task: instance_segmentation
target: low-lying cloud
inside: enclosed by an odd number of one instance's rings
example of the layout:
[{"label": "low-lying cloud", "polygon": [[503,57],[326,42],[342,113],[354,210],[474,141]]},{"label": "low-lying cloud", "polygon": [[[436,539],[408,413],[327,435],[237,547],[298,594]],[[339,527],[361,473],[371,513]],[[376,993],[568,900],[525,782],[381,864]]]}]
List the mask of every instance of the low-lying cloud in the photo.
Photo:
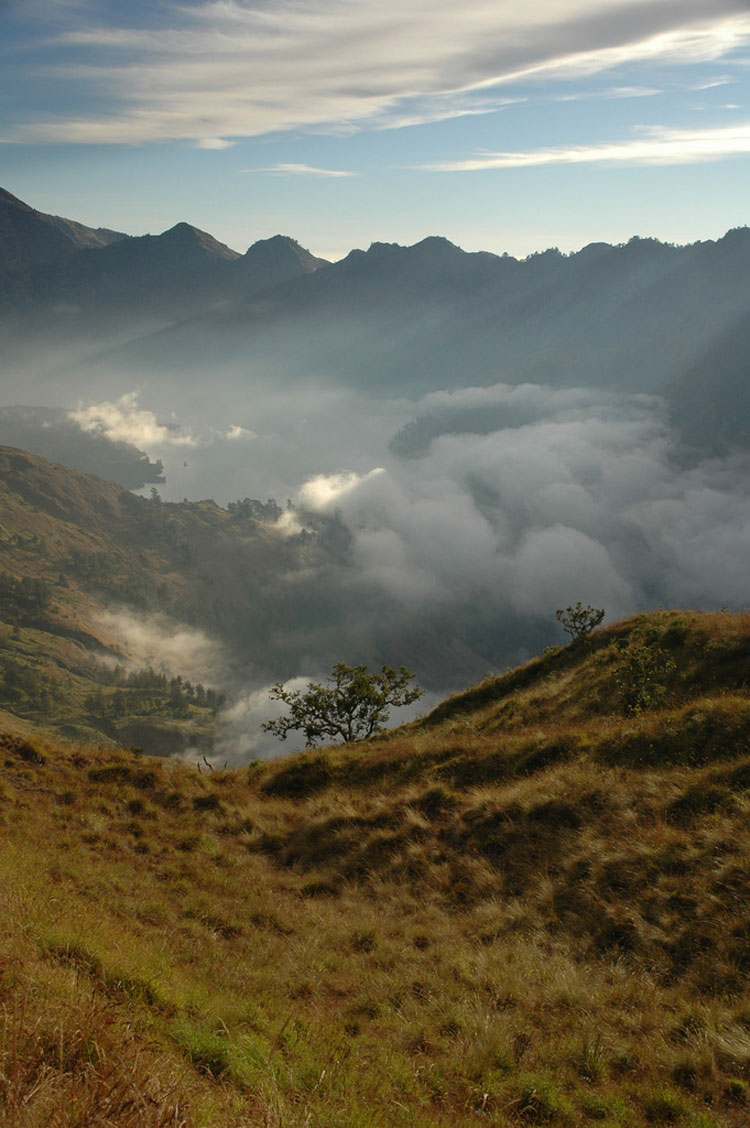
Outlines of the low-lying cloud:
[{"label": "low-lying cloud", "polygon": [[210,687],[224,687],[230,683],[232,666],[225,647],[201,630],[176,621],[163,614],[143,613],[127,607],[109,607],[98,612],[97,624],[120,653],[136,667],[148,667],[172,677],[179,675]]},{"label": "low-lying cloud", "polygon": [[[279,499],[278,556],[270,556],[274,527],[236,547],[236,564],[246,585],[240,629],[220,641],[193,627],[130,609],[110,608],[99,625],[130,660],[213,686],[228,695],[220,717],[217,758],[235,763],[292,750],[260,730],[269,716],[268,687],[279,679],[299,685],[323,678],[335,661],[407,664],[435,699],[531,656],[547,644],[564,641],[554,611],[580,600],[606,609],[608,620],[658,605],[706,608],[747,606],[747,561],[750,556],[750,454],[740,451],[723,458],[699,457],[685,450],[661,398],[587,387],[558,388],[532,383],[434,391],[415,400],[301,383],[293,389],[254,386],[244,415],[230,387],[205,389],[223,405],[234,404],[234,423],[209,415],[200,399],[189,399],[192,414],[181,421],[185,433],[202,436],[186,458],[177,446],[162,490],[165,500],[214,496],[221,503],[244,497]],[[155,422],[161,414],[145,390],[142,409],[132,397],[111,398],[124,415],[141,410]]]},{"label": "low-lying cloud", "polygon": [[[421,457],[394,460],[365,474],[342,473],[311,478],[298,493],[302,506],[339,516],[353,536],[353,556],[361,575],[395,599],[413,607],[480,598],[490,614],[502,615],[503,608],[540,620],[553,618],[555,609],[579,598],[606,607],[611,618],[660,601],[691,605],[743,604],[747,597],[741,564],[750,549],[750,503],[745,488],[750,461],[745,455],[686,466],[678,458],[678,439],[666,419],[664,403],[655,397],[617,398],[588,389],[554,390],[537,386],[500,386],[427,396],[421,406],[432,412],[435,433]],[[493,428],[488,434],[467,430],[467,412],[480,405],[485,415],[494,411],[525,421]]]},{"label": "low-lying cloud", "polygon": [[153,412],[138,406],[138,391],[131,391],[121,396],[115,401],[81,405],[69,412],[69,418],[85,432],[102,436],[114,442],[126,442],[137,447],[151,450],[165,446],[192,447],[198,443],[195,437],[175,423],[167,424],[158,422]]}]

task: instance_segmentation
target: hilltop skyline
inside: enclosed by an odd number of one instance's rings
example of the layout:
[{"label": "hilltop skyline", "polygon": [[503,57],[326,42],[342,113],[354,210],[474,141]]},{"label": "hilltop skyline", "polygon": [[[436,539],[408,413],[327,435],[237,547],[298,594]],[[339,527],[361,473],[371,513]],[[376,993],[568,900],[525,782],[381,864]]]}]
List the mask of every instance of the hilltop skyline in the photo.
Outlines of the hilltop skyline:
[{"label": "hilltop skyline", "polygon": [[524,255],[555,245],[568,252],[596,240],[619,243],[636,234],[680,243],[715,237],[748,220],[745,198],[750,162],[750,15],[738,0],[602,3],[591,0],[556,0],[530,11],[514,2],[475,2],[460,12],[439,0],[410,0],[397,6],[364,2],[344,7],[326,0],[267,6],[251,0],[129,5],[127,12],[107,0],[11,0],[0,6],[0,138],[5,186],[35,207],[136,234],[157,233],[184,219],[238,250],[279,231],[291,234],[316,254],[333,260],[374,241],[410,243],[437,233],[467,249]]}]

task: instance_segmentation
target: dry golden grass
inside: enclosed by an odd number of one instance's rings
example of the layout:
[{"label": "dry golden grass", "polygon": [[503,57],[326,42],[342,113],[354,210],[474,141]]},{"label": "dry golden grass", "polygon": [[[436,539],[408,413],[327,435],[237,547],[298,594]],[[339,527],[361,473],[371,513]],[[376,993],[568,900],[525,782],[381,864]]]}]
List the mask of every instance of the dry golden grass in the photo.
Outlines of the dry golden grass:
[{"label": "dry golden grass", "polygon": [[[62,749],[5,738],[0,762],[0,1117],[10,1126],[312,1126],[563,1125],[739,1127],[750,1121],[750,926],[748,919],[750,823],[750,702],[746,694],[750,617],[664,613],[618,626],[451,700],[429,718],[365,744],[308,753],[282,761],[207,775],[188,765],[104,749]],[[635,716],[622,713],[614,680],[618,638],[649,632],[675,663],[658,708]]]}]

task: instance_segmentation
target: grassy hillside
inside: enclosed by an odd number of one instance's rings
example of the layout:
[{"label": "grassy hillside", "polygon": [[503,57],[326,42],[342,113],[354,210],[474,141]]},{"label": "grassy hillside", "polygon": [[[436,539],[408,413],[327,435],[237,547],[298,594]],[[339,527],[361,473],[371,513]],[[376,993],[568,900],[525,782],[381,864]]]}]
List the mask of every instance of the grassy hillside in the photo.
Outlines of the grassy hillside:
[{"label": "grassy hillside", "polygon": [[184,672],[173,668],[165,680],[147,676],[102,611],[125,607],[147,624],[155,614],[203,631],[232,649],[251,621],[258,646],[272,627],[272,608],[263,610],[267,587],[278,573],[303,568],[326,550],[320,544],[274,533],[271,523],[253,516],[246,506],[230,512],[209,501],[164,504],[156,493],[145,499],[109,482],[62,467],[18,449],[0,447],[0,707],[43,732],[73,738],[143,745],[149,752],[171,753],[187,745],[209,746],[218,697],[173,680]]},{"label": "grassy hillside", "polygon": [[[165,503],[156,492],[146,499],[112,483],[52,463],[21,450],[0,446],[0,707],[43,735],[135,745],[158,755],[211,744],[220,691],[262,685],[331,666],[342,658],[378,666],[393,658],[417,668],[426,686],[466,685],[490,664],[471,649],[471,616],[463,635],[449,624],[434,623],[424,612],[383,611],[370,587],[360,582],[351,558],[350,534],[340,520],[308,513],[291,514],[286,528],[277,524],[283,510],[272,500],[241,499],[223,508],[211,500]],[[185,661],[202,648],[198,674],[180,665],[181,656],[172,645],[166,686],[147,676],[148,657],[130,645],[121,621],[124,613],[141,643],[186,632]],[[159,656],[150,663],[160,673]]]},{"label": "grassy hillside", "polygon": [[0,941],[0,1106],[5,1123],[18,1126],[357,1126],[582,1125],[740,1127],[750,1118],[750,929],[748,925],[750,793],[750,615],[660,612],[621,623],[451,699],[425,719],[360,745],[318,750],[237,770],[202,773],[187,765],[99,747],[62,749],[8,735],[0,757],[0,894],[4,924]]}]

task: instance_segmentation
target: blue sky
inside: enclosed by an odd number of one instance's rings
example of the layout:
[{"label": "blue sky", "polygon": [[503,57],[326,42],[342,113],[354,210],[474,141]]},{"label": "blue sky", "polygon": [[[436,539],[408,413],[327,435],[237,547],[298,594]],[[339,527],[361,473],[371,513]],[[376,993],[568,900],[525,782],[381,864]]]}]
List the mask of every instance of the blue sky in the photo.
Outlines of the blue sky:
[{"label": "blue sky", "polygon": [[442,234],[464,247],[523,255],[555,245],[568,252],[597,239],[620,243],[635,234],[679,242],[715,237],[750,220],[750,5],[744,0],[464,0],[244,0],[0,0],[0,184],[39,209],[137,234],[155,233],[185,219],[241,251],[256,239],[283,231],[328,258],[377,240],[411,243],[429,234]]}]

